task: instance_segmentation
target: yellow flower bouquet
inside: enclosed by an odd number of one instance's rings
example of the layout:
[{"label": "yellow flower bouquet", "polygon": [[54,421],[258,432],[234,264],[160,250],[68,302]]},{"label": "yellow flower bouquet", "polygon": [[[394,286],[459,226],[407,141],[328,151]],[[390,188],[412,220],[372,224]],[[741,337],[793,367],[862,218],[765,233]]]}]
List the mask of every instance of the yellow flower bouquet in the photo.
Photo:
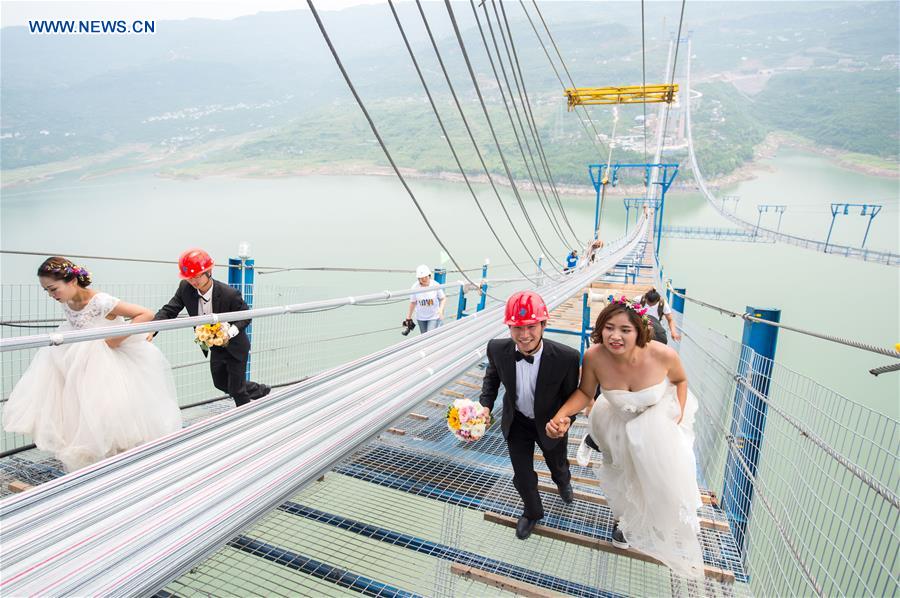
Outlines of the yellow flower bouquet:
[{"label": "yellow flower bouquet", "polygon": [[195,332],[195,342],[199,344],[205,351],[212,347],[223,347],[227,345],[230,339],[228,329],[230,324],[226,323],[216,323],[214,324],[206,324],[196,327]]},{"label": "yellow flower bouquet", "polygon": [[457,399],[449,406],[447,414],[447,425],[451,432],[460,440],[470,442],[480,439],[485,433],[492,421],[492,417],[489,408],[468,399]]}]

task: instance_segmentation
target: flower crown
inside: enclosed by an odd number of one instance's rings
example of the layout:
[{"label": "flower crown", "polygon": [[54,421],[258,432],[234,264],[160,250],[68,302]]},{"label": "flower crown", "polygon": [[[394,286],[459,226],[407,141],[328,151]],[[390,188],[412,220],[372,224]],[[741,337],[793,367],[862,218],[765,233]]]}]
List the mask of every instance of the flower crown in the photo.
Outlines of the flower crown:
[{"label": "flower crown", "polygon": [[641,318],[644,324],[648,324],[649,320],[647,315],[648,307],[638,302],[631,301],[624,295],[623,295],[617,299],[612,295],[608,295],[609,304],[617,303],[636,312]]},{"label": "flower crown", "polygon": [[73,275],[77,277],[90,277],[89,273],[85,268],[77,266],[70,262],[65,262],[63,263],[52,264],[44,268],[44,271],[62,274],[63,276]]}]

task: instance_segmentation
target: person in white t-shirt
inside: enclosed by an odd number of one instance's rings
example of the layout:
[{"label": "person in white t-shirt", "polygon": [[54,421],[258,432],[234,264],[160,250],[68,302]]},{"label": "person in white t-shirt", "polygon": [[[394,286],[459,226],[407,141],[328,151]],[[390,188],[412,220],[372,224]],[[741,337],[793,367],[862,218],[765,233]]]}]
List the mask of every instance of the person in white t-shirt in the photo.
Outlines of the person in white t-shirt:
[{"label": "person in white t-shirt", "polygon": [[643,295],[635,297],[634,301],[639,302],[648,308],[647,315],[655,318],[661,324],[664,318],[667,322],[673,340],[678,341],[682,338],[677,329],[672,312],[671,308],[667,302],[663,300],[658,292],[654,289],[651,289]]},{"label": "person in white t-shirt", "polygon": [[409,308],[405,325],[409,326],[410,322],[414,315],[422,334],[434,329],[442,325],[444,309],[446,302],[446,296],[442,288],[426,290],[439,285],[432,279],[432,272],[424,263],[416,268],[417,283],[412,286],[412,290],[424,289],[410,296]]}]

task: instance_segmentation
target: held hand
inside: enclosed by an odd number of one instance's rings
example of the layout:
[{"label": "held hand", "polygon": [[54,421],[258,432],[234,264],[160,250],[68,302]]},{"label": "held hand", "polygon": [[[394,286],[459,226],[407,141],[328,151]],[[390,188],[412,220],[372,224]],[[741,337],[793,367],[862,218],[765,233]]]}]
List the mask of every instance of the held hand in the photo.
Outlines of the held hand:
[{"label": "held hand", "polygon": [[146,337],[146,339],[145,340],[152,343],[154,339],[155,335],[154,333],[149,333]]},{"label": "held hand", "polygon": [[566,433],[571,424],[570,418],[566,416],[555,416],[550,420],[548,421],[545,428],[547,436],[554,439],[563,437]]},{"label": "held hand", "polygon": [[680,414],[680,415],[676,422],[676,425],[680,425],[683,419],[684,415],[684,410],[682,407]]}]

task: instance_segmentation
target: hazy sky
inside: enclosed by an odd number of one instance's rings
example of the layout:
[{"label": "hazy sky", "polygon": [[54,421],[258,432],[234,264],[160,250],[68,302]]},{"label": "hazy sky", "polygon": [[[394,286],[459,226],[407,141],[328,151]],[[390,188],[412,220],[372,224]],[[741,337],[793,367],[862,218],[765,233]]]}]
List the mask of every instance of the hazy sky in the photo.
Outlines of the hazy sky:
[{"label": "hazy sky", "polygon": [[[100,0],[89,1],[77,0],[62,0],[44,1],[40,0],[16,1],[3,0],[0,4],[0,27],[25,25],[30,20],[40,19],[63,20],[120,19],[177,20],[191,18],[231,19],[239,16],[254,14],[264,11],[277,11],[307,9],[306,0]],[[383,3],[387,0],[313,0],[318,10],[337,10],[362,4]]]}]

